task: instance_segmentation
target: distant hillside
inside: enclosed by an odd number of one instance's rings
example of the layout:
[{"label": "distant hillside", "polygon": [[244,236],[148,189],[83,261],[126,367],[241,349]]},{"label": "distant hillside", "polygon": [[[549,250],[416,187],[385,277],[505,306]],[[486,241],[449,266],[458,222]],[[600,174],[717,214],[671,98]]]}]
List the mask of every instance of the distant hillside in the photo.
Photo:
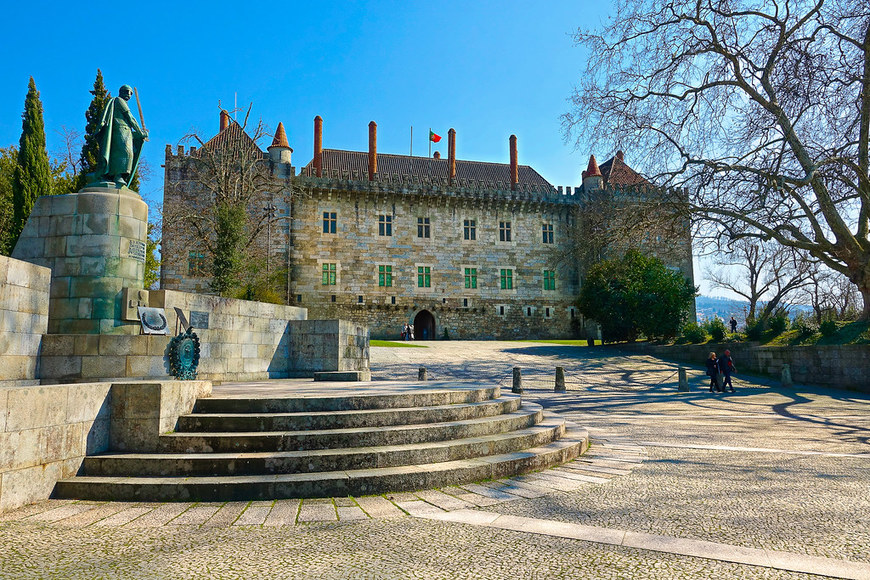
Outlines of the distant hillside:
[{"label": "distant hillside", "polygon": [[[697,296],[696,299],[696,308],[699,321],[717,316],[727,322],[733,314],[736,319],[741,329],[745,323],[745,315],[748,310],[748,301],[743,301],[720,297]],[[803,305],[788,304],[788,308],[792,317],[799,312],[804,311],[811,311],[810,307]]]}]

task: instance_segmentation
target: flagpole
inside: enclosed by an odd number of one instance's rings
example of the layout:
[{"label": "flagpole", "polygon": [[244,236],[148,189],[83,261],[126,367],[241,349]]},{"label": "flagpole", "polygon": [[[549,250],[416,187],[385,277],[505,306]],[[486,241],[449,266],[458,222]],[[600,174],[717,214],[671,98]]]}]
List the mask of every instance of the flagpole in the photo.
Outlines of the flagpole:
[{"label": "flagpole", "polygon": [[431,126],[429,129],[429,135],[428,139],[429,147],[429,158],[431,158],[431,149],[432,141],[431,137],[432,133]]},{"label": "flagpole", "polygon": [[410,149],[409,156],[413,156],[413,127],[411,124],[410,131]]}]

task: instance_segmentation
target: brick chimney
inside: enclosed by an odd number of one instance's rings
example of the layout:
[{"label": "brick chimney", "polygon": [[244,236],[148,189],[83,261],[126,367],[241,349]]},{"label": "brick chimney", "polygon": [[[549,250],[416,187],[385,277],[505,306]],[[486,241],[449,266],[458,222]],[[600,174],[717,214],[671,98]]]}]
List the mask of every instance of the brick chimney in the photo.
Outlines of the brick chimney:
[{"label": "brick chimney", "polygon": [[230,121],[230,116],[228,112],[224,110],[220,110],[220,132],[228,128]]},{"label": "brick chimney", "polygon": [[448,132],[448,183],[452,185],[455,178],[456,168],[456,131],[451,127]]},{"label": "brick chimney", "polygon": [[322,177],[322,132],[323,120],[319,115],[314,118],[314,149],[313,162],[316,172],[316,177]]},{"label": "brick chimney", "polygon": [[377,173],[377,125],[373,120],[369,124],[369,148],[368,159],[369,163],[368,174],[370,181],[374,181]]},{"label": "brick chimney", "polygon": [[514,135],[510,135],[510,169],[511,189],[516,191],[518,183],[518,174],[517,151],[517,137]]}]

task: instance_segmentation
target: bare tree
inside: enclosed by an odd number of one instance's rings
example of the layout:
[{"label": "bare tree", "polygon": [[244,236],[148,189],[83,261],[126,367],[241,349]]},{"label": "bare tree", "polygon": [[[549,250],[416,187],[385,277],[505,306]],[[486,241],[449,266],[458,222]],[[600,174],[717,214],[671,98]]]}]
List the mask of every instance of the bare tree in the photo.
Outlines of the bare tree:
[{"label": "bare tree", "polygon": [[196,249],[209,257],[210,263],[206,269],[213,292],[226,296],[238,289],[246,272],[253,271],[244,267],[271,249],[264,250],[257,244],[265,231],[278,218],[266,208],[275,200],[283,200],[290,195],[289,182],[275,177],[270,162],[257,144],[269,134],[261,121],[251,129],[246,129],[250,108],[242,125],[232,121],[228,127],[207,143],[194,134],[187,136],[203,145],[186,158],[176,179],[167,180],[165,186],[163,224],[164,242],[171,238],[174,245],[184,249]]},{"label": "bare tree", "polygon": [[[796,292],[812,283],[811,273],[815,270],[814,265],[793,249],[771,242],[763,243],[747,238],[741,238],[724,248],[714,258],[716,268],[708,270],[708,277],[713,287],[729,290],[747,299],[749,303],[748,318],[763,321],[767,320],[789,296],[794,296]],[[757,307],[761,301],[764,305],[759,312]]]},{"label": "bare tree", "polygon": [[589,50],[585,73],[573,96],[574,109],[563,117],[567,134],[599,149],[618,146],[646,152],[645,166],[657,182],[685,186],[691,191],[691,209],[700,220],[700,234],[711,237],[754,237],[801,250],[849,279],[864,297],[863,319],[870,318],[870,84],[870,4],[862,0],[616,0],[610,20],[597,31],[579,31],[574,38]]},{"label": "bare tree", "polygon": [[817,325],[828,319],[845,320],[856,318],[863,308],[861,295],[857,292],[857,288],[846,278],[840,274],[824,267],[815,267],[809,273],[812,283],[803,288],[801,294],[802,302],[812,306]]}]

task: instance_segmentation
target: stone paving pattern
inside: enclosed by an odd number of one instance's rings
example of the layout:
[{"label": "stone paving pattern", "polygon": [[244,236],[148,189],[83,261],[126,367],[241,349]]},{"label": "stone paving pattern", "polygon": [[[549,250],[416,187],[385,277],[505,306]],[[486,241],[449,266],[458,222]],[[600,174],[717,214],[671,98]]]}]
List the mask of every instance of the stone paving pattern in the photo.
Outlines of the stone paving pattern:
[{"label": "stone paving pattern", "polygon": [[[587,454],[564,467],[501,481],[377,497],[215,504],[134,504],[51,500],[0,516],[0,578],[176,577],[469,578],[568,577],[613,578],[809,578],[813,576],[769,568],[669,553],[525,532],[422,519],[460,509],[528,518],[553,527],[560,522],[691,540],[868,563],[870,559],[868,478],[870,423],[867,395],[799,386],[784,391],[763,380],[736,379],[737,394],[709,394],[699,367],[690,371],[691,393],[677,393],[675,366],[647,356],[624,355],[616,351],[524,343],[444,342],[427,349],[371,349],[374,378],[411,379],[422,364],[432,379],[460,378],[496,381],[509,389],[512,366],[524,368],[525,397],[588,428],[594,443]],[[565,366],[568,393],[552,393],[553,366]]]}]

